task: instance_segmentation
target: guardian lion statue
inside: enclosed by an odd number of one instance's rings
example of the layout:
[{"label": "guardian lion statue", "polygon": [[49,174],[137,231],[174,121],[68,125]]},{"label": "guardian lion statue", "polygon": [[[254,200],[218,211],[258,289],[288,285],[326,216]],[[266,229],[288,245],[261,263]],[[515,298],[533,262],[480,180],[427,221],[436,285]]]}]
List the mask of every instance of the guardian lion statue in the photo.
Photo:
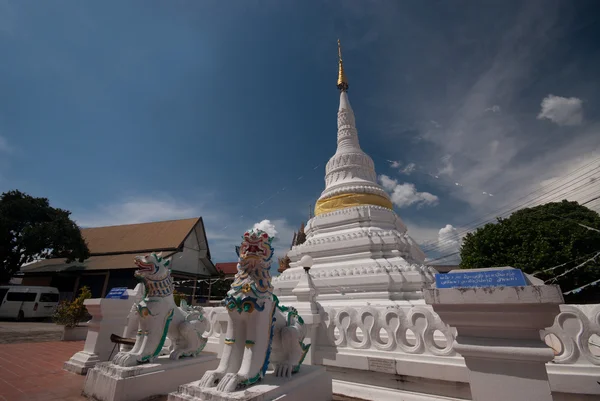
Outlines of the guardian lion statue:
[{"label": "guardian lion statue", "polygon": [[203,335],[207,327],[202,308],[188,306],[184,299],[179,307],[175,304],[173,293],[174,288],[169,266],[172,259],[164,258],[159,254],[152,253],[148,255],[135,257],[135,263],[138,268],[134,275],[144,284],[144,294],[142,299],[134,305],[139,316],[139,324],[135,344],[131,350],[124,352],[119,352],[113,359],[114,364],[126,367],[151,362],[159,355],[167,337],[171,341],[172,346],[169,357],[174,360],[184,357],[193,357],[198,355],[205,347],[207,340]]},{"label": "guardian lion statue", "polygon": [[250,230],[244,234],[241,246],[235,248],[239,258],[238,271],[224,301],[228,314],[228,321],[221,361],[216,370],[207,371],[199,383],[200,387],[217,387],[218,391],[231,392],[258,382],[263,378],[270,364],[273,364],[274,373],[278,376],[289,377],[294,373],[298,372],[310,346],[303,343],[306,332],[303,321],[294,308],[282,306],[274,294],[269,270],[273,253],[272,242],[273,238],[261,230]]}]

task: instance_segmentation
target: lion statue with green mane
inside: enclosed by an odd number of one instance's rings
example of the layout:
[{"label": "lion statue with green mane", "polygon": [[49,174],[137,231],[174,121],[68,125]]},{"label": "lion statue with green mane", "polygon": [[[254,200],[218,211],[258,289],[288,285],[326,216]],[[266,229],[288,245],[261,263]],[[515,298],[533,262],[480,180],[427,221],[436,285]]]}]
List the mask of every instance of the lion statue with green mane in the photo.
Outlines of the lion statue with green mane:
[{"label": "lion statue with green mane", "polygon": [[274,251],[271,245],[273,238],[261,230],[250,230],[245,233],[241,245],[236,248],[239,258],[238,271],[224,301],[228,314],[228,321],[221,361],[216,370],[207,371],[199,383],[201,387],[217,387],[218,391],[231,392],[260,381],[264,376],[269,366],[273,366],[274,374],[278,376],[289,377],[298,371],[310,346],[303,343],[306,332],[303,320],[294,308],[282,306],[274,294],[269,270]]},{"label": "lion statue with green mane", "polygon": [[205,347],[207,340],[203,335],[208,325],[203,315],[202,308],[188,306],[185,300],[181,300],[181,306],[176,305],[173,295],[174,286],[169,266],[172,259],[164,258],[159,254],[152,253],[148,255],[135,257],[135,263],[138,268],[135,273],[136,278],[144,284],[144,294],[142,299],[134,306],[137,311],[139,323],[135,343],[131,350],[120,352],[113,358],[113,363],[124,367],[151,362],[159,355],[167,338],[171,341],[172,346],[169,356],[174,360],[184,357],[193,357],[198,355]]}]

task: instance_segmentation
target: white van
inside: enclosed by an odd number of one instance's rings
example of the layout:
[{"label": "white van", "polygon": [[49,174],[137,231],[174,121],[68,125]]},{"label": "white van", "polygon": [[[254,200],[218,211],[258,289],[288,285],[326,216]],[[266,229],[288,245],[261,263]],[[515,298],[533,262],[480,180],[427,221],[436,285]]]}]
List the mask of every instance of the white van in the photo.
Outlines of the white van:
[{"label": "white van", "polygon": [[33,318],[46,318],[51,316],[58,304],[59,298],[59,292],[57,288],[44,286],[0,286],[0,318],[6,318],[19,320]]}]

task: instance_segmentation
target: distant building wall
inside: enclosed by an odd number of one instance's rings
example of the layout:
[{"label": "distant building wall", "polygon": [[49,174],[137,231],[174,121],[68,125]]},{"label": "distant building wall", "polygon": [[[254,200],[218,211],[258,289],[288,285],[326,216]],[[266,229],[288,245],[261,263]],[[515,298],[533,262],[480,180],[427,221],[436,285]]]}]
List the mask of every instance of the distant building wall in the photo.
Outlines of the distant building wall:
[{"label": "distant building wall", "polygon": [[207,267],[203,264],[202,259],[207,257],[207,249],[199,249],[200,247],[198,239],[200,234],[198,228],[194,228],[194,229],[184,242],[184,246],[182,252],[173,255],[172,264],[172,270],[182,272],[207,276],[210,276],[211,274]]},{"label": "distant building wall", "polygon": [[24,276],[22,279],[21,285],[30,286],[51,286],[52,278],[51,276],[33,277]]}]

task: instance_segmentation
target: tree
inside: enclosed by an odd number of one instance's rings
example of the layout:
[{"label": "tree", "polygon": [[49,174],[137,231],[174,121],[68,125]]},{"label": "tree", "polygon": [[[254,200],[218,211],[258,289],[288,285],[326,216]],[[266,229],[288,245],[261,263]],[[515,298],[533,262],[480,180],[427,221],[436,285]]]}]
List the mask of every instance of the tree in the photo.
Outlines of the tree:
[{"label": "tree", "polygon": [[6,282],[23,264],[39,259],[58,257],[66,258],[68,263],[74,260],[82,261],[89,257],[89,251],[78,227],[70,218],[70,212],[50,206],[48,199],[32,197],[17,190],[2,193],[0,200],[0,282]]},{"label": "tree", "polygon": [[[490,223],[465,236],[461,249],[461,268],[475,268],[509,266],[518,268],[543,280],[549,280],[581,264],[600,252],[600,233],[586,228],[579,224],[600,230],[600,215],[576,202],[565,201],[549,203],[540,206],[522,209],[514,213],[508,218],[498,218],[496,223]],[[552,284],[559,284],[562,290],[566,292],[589,283],[600,278],[600,257],[556,279]],[[591,286],[578,293],[564,297],[570,302],[599,302],[597,287]],[[543,270],[564,264],[551,271]]]}]

